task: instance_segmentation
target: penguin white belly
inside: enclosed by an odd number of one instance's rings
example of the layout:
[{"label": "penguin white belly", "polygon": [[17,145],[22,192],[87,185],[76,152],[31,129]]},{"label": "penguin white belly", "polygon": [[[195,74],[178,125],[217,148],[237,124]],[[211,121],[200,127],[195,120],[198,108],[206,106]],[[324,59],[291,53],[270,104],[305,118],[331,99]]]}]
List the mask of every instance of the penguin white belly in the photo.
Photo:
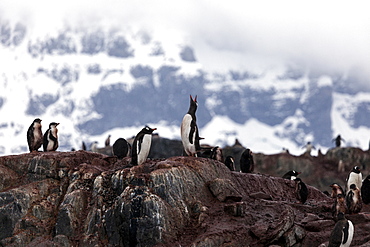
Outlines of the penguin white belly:
[{"label": "penguin white belly", "polygon": [[145,162],[149,153],[151,145],[152,137],[152,135],[150,134],[145,134],[143,138],[143,140],[141,144],[141,148],[140,151],[138,146],[137,149],[138,151],[139,149],[138,158],[138,165],[139,165]]},{"label": "penguin white belly", "polygon": [[351,221],[348,221],[349,225],[348,232],[348,238],[346,242],[347,243],[343,243],[344,239],[344,234],[342,231],[342,241],[340,247],[349,247],[351,244],[353,237],[354,231],[354,227]]},{"label": "penguin white belly", "polygon": [[348,179],[347,184],[347,192],[351,189],[349,188],[351,184],[355,184],[358,189],[361,189],[362,183],[362,175],[361,173],[357,174],[358,173],[351,172]]},{"label": "penguin white belly", "polygon": [[193,135],[192,140],[193,143],[190,143],[189,138],[191,127],[192,118],[190,114],[186,114],[183,119],[182,121],[181,128],[181,137],[184,149],[187,154],[187,155],[191,156],[194,154],[196,154],[195,139],[196,134]]},{"label": "penguin white belly", "polygon": [[48,139],[47,151],[51,151],[53,149],[54,145],[54,141],[49,138]]}]

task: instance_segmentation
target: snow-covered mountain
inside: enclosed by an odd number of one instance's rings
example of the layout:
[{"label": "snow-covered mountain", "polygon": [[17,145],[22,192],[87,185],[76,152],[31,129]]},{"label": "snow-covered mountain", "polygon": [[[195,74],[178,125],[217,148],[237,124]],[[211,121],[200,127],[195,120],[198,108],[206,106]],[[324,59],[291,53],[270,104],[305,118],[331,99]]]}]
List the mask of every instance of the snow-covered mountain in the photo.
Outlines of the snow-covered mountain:
[{"label": "snow-covered mountain", "polygon": [[292,66],[283,66],[254,72],[248,68],[239,71],[225,68],[225,72],[206,71],[197,57],[197,51],[178,34],[164,37],[133,28],[67,28],[39,35],[31,32],[25,24],[0,20],[0,154],[7,154],[27,152],[26,132],[35,117],[41,118],[44,132],[52,121],[59,122],[60,151],[80,148],[82,141],[89,143],[97,140],[101,146],[109,133],[113,141],[120,137],[128,138],[133,136],[145,125],[156,126],[161,137],[180,139],[180,123],[189,106],[189,94],[198,95],[197,119],[201,136],[205,138],[204,143],[221,146],[232,145],[236,139],[256,152],[276,153],[287,147],[293,155],[303,153],[302,147],[308,140],[323,151],[334,145],[332,139],[339,134],[345,139],[344,145],[368,149],[370,134],[370,92],[362,91],[353,86],[356,82],[354,78],[346,75],[320,74]]}]

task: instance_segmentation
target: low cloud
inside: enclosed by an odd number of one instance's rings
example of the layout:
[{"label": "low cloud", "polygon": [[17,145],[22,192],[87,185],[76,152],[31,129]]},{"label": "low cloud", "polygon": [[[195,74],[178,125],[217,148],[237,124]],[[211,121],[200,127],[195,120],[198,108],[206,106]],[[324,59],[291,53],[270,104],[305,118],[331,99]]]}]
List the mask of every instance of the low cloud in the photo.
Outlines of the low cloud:
[{"label": "low cloud", "polygon": [[169,40],[174,33],[182,33],[186,38],[187,42],[195,47],[196,57],[208,68],[217,70],[230,66],[237,69],[257,67],[263,68],[281,64],[290,64],[311,70],[316,70],[325,73],[355,73],[366,85],[370,78],[370,73],[368,69],[370,62],[370,15],[368,15],[365,1],[350,2],[346,1],[275,1],[239,1],[235,0],[225,1],[192,0],[174,1],[161,0],[157,1],[142,0],[128,1],[111,0],[97,1],[74,1],[70,0],[59,2],[43,0],[25,1],[2,0],[0,4],[0,13],[6,17],[17,15],[33,24],[35,29],[48,31],[56,26],[81,24],[94,26],[102,24],[121,26],[127,26],[131,25],[153,31],[161,30],[161,34],[168,35]]}]

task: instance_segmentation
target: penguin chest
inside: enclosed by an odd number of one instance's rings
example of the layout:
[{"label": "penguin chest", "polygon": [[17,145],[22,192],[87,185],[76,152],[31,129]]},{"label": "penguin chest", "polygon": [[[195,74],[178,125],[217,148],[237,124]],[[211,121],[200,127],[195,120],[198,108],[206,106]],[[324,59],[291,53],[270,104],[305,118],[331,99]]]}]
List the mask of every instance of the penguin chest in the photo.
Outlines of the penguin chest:
[{"label": "penguin chest", "polygon": [[347,182],[347,187],[348,191],[351,184],[355,184],[358,189],[361,189],[362,183],[362,175],[360,174],[356,174],[358,173],[351,172]]},{"label": "penguin chest", "polygon": [[152,137],[152,135],[151,134],[147,134],[145,136],[144,134],[140,147],[138,142],[137,144],[137,151],[138,165],[139,165],[145,162],[149,153],[151,145]]},{"label": "penguin chest", "polygon": [[[57,134],[57,130],[55,129],[51,129],[50,132],[50,135],[48,135],[48,141],[47,150],[51,151],[55,151],[58,147],[58,143],[57,138],[58,138]],[[53,139],[52,140],[50,136],[51,134],[56,140],[55,142]]]},{"label": "penguin chest", "polygon": [[196,137],[196,133],[197,129],[196,125],[193,124],[193,127],[192,124],[193,120],[191,115],[190,114],[186,114],[183,119],[182,121],[181,128],[181,137],[184,148],[187,154],[192,153],[192,154],[196,153],[195,141]]}]

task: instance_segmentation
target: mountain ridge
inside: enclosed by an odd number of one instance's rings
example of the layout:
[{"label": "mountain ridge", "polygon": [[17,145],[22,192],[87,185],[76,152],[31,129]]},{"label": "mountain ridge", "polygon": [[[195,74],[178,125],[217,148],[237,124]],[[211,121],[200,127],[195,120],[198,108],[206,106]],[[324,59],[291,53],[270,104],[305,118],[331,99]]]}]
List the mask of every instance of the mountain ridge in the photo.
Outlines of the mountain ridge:
[{"label": "mountain ridge", "polygon": [[[19,23],[2,22],[0,29],[1,53],[7,57],[1,72],[0,113],[3,117],[0,124],[0,137],[10,143],[0,143],[0,154],[26,152],[25,132],[34,117],[43,119],[44,131],[47,124],[57,118],[60,125],[61,150],[77,149],[82,141],[91,142],[97,139],[102,143],[105,136],[112,132],[113,138],[130,137],[146,124],[156,125],[160,134],[168,138],[179,139],[179,125],[188,108],[188,96],[198,94],[199,104],[197,118],[201,133],[207,143],[221,146],[230,145],[237,138],[253,150],[269,153],[278,152],[285,147],[297,153],[306,142],[311,141],[318,148],[325,150],[334,145],[330,140],[340,133],[346,141],[345,145],[367,148],[370,134],[370,122],[368,118],[370,111],[369,93],[355,90],[349,77],[325,74],[317,75],[299,68],[270,69],[260,74],[249,71],[231,69],[226,73],[207,71],[197,59],[196,50],[182,39],[165,40],[152,36],[147,32],[113,28],[104,30],[98,27],[94,30],[73,29],[67,28],[34,39],[25,26]],[[226,117],[234,133],[222,131],[229,128],[221,122],[212,120]],[[255,132],[264,128],[259,137],[252,139],[242,132]]]}]

